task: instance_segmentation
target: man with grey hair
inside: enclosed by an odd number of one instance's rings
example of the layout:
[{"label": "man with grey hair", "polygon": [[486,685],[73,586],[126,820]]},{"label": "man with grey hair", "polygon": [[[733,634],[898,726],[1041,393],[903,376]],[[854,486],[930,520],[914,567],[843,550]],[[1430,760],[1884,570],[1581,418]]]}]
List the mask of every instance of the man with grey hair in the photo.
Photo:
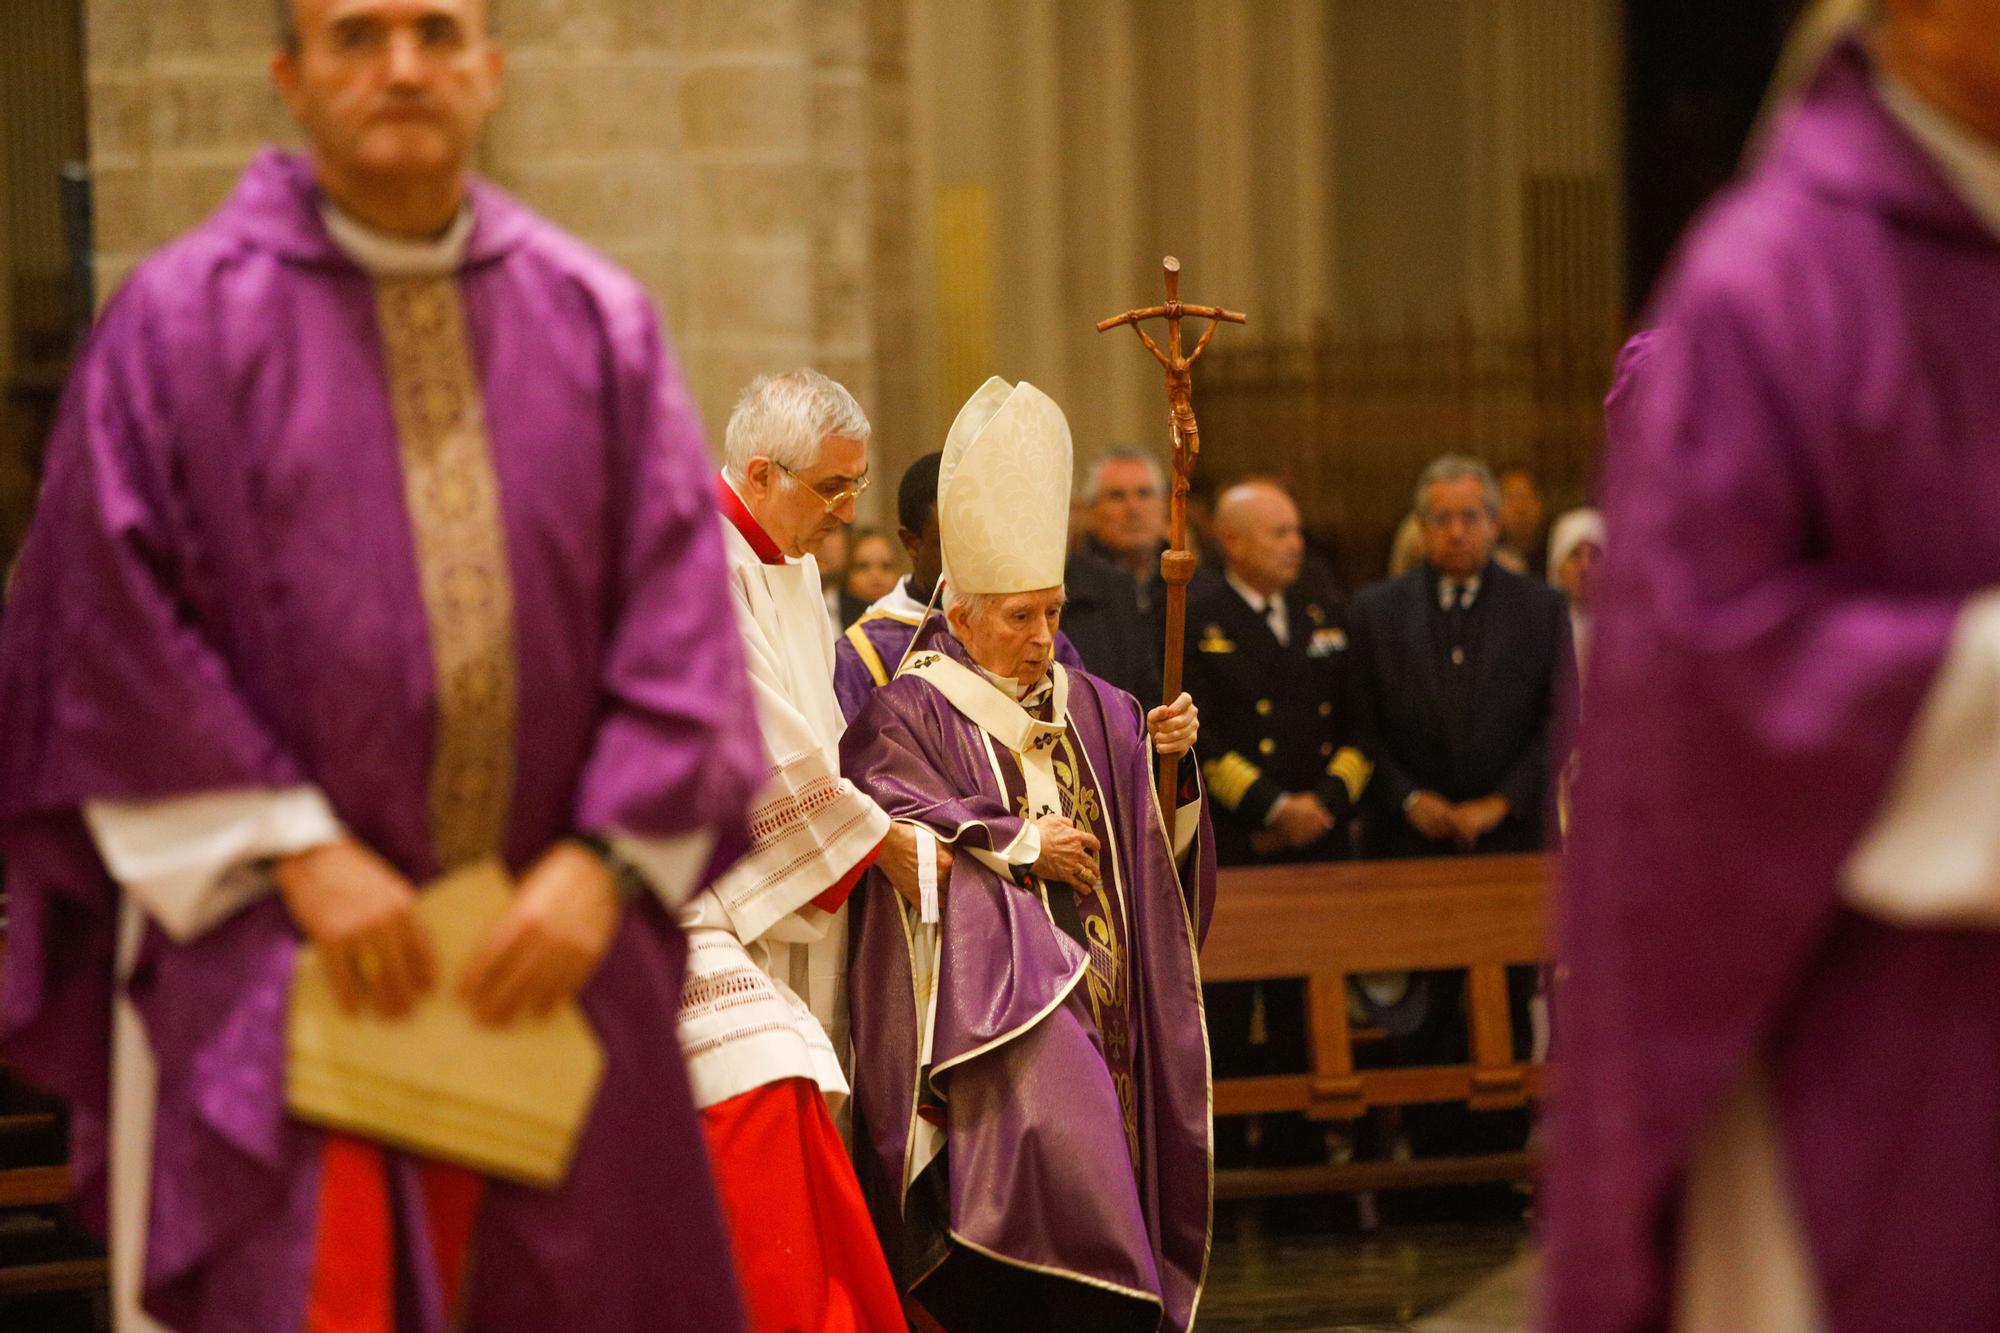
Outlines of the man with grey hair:
[{"label": "man with grey hair", "polygon": [[[868,486],[870,424],[848,389],[810,368],[757,377],[743,390],[726,425],[723,468],[716,482],[730,590],[746,650],[768,761],[752,816],[751,852],[681,913],[692,946],[679,1028],[753,1327],[820,1329],[842,1310],[867,1327],[901,1327],[900,1307],[834,1118],[847,1099],[846,898],[871,865],[907,896],[919,892],[917,834],[840,775],[838,749],[845,722],[834,691],[834,638],[812,549],[836,527],[855,518],[855,500]],[[936,862],[948,868],[951,854],[931,843]]]},{"label": "man with grey hair", "polygon": [[1571,647],[1562,597],[1540,582],[1511,573],[1494,562],[1501,494],[1488,467],[1472,458],[1446,454],[1425,468],[1415,496],[1426,556],[1422,568],[1367,589],[1356,598],[1350,611],[1349,716],[1355,742],[1373,767],[1367,836],[1370,855],[1381,857],[1530,850],[1540,847],[1550,728]]},{"label": "man with grey hair", "polygon": [[1066,632],[1092,672],[1151,704],[1159,701],[1164,585],[1158,562],[1165,545],[1167,509],[1164,471],[1156,456],[1134,446],[1124,445],[1107,449],[1090,464],[1086,477],[1085,532],[1065,571],[1069,597],[1065,617]]},{"label": "man with grey hair", "polygon": [[[1348,736],[1373,768],[1365,799],[1364,850],[1379,858],[1532,851],[1542,845],[1551,738],[1563,683],[1573,679],[1568,621],[1563,597],[1544,583],[1513,573],[1494,560],[1501,496],[1491,471],[1477,459],[1446,454],[1425,468],[1414,496],[1425,556],[1422,567],[1364,590],[1350,606],[1347,693]],[[1394,1060],[1441,1063],[1464,1058],[1466,1038],[1456,1002],[1464,980],[1454,974],[1386,974],[1360,979],[1360,992],[1372,1018],[1396,1039],[1387,1053]],[[1420,1152],[1431,1142],[1511,1148],[1486,1136],[1518,1132],[1518,1122],[1465,1121],[1464,1114],[1441,1108],[1410,1116],[1409,1128]],[[1517,1049],[1527,1050],[1532,977],[1524,970],[1510,977]]]}]

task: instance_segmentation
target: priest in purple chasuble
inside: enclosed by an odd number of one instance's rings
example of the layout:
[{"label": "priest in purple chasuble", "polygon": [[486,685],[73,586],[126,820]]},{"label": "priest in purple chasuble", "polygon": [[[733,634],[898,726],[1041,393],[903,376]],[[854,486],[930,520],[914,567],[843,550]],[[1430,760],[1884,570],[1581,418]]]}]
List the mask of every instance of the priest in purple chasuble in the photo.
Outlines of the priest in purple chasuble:
[{"label": "priest in purple chasuble", "polygon": [[929,626],[894,680],[875,693],[842,742],[842,769],[895,818],[915,821],[958,855],[914,903],[873,876],[865,882],[850,985],[855,1033],[857,1149],[878,1228],[908,1298],[944,1329],[1186,1329],[1205,1278],[1211,1211],[1210,1080],[1196,954],[1214,903],[1213,854],[1191,758],[1171,826],[1157,804],[1153,754],[1190,755],[1197,725],[1190,699],[1147,713],[1133,696],[1052,660],[1061,607],[1071,461],[1069,432],[1059,407],[1032,386],[991,379],[953,422],[938,485],[950,629]]},{"label": "priest in purple chasuble", "polygon": [[[901,664],[927,616],[943,617],[942,607],[933,605],[942,574],[942,557],[936,507],[936,485],[942,452],[933,452],[919,458],[906,469],[898,489],[898,537],[911,563],[911,572],[900,579],[895,588],[868,607],[867,611],[844,631],[835,646],[834,688],[844,717],[851,723],[876,689],[888,683]],[[1084,666],[1066,635],[1057,632],[1054,659],[1074,670]]]},{"label": "priest in purple chasuble", "polygon": [[1821,53],[1803,93],[1784,106],[1756,162],[1698,223],[1621,365],[1610,400],[1605,519],[1614,539],[1600,592],[1562,903],[1556,1094],[1546,1206],[1546,1327],[1579,1333],[1673,1329],[2000,1329],[2000,847],[2000,302],[2000,4],[1883,0],[1864,27]]},{"label": "priest in purple chasuble", "polygon": [[833,634],[812,549],[836,526],[853,520],[855,498],[867,487],[869,422],[847,389],[812,369],[758,377],[741,394],[726,429],[723,472],[715,479],[728,577],[768,756],[752,811],[752,847],[746,857],[682,910],[692,949],[680,1028],[753,1329],[901,1328],[901,1309],[836,1123],[848,1096],[847,897],[872,864],[915,890],[917,835],[839,773],[838,748],[845,724],[833,692]]},{"label": "priest in purple chasuble", "polygon": [[[72,1106],[72,1162],[83,1212],[109,1227],[118,1328],[209,1331],[735,1329],[742,1320],[689,1081],[671,1032],[687,947],[672,912],[742,849],[760,750],[699,429],[683,382],[644,291],[600,256],[464,171],[500,76],[480,5],[449,0],[302,2],[275,71],[312,154],[261,153],[215,216],[144,262],[102,312],[68,387],[0,637],[0,823],[9,911],[0,1054]],[[505,1028],[575,998],[606,1052],[605,1073],[564,1180],[548,1190],[491,1180],[307,1125],[286,1113],[285,1018],[294,960],[306,940],[319,948],[344,1004],[392,1023],[422,993],[447,986],[484,1021]],[[514,905],[463,975],[436,975],[413,887],[487,857],[519,877]]]}]

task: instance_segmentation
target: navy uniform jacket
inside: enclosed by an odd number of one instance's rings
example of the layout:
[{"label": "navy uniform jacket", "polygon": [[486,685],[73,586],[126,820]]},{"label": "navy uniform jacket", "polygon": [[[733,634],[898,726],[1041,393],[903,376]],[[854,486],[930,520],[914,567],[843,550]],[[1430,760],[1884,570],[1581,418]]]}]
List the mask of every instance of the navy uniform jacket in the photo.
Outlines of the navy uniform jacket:
[{"label": "navy uniform jacket", "polygon": [[1368,764],[1357,750],[1341,746],[1342,684],[1348,641],[1339,603],[1296,584],[1286,595],[1288,643],[1281,645],[1267,623],[1221,576],[1205,573],[1190,586],[1184,683],[1200,711],[1202,767],[1212,801],[1218,860],[1223,864],[1334,859],[1344,846],[1338,829],[1309,847],[1259,856],[1249,843],[1280,794],[1315,791],[1337,820],[1349,813],[1368,785]]},{"label": "navy uniform jacket", "polygon": [[1448,618],[1438,605],[1438,576],[1427,567],[1371,587],[1357,596],[1349,613],[1348,705],[1351,736],[1374,769],[1368,797],[1368,853],[1373,856],[1432,855],[1456,851],[1453,843],[1427,840],[1408,824],[1402,805],[1417,790],[1430,790],[1455,803],[1499,793],[1509,800],[1511,814],[1474,849],[1483,852],[1525,852],[1541,847],[1551,744],[1563,683],[1574,678],[1567,604],[1559,592],[1488,562],[1478,597],[1462,621],[1462,642],[1452,643]]}]

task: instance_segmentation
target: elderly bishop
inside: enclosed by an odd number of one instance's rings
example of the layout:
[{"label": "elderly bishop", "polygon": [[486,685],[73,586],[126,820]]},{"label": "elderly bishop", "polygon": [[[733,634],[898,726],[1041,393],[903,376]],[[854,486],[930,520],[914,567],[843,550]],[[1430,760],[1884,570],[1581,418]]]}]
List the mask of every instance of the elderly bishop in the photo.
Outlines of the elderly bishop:
[{"label": "elderly bishop", "polygon": [[[1061,409],[1033,386],[993,378],[972,397],[951,427],[938,484],[949,629],[928,625],[898,675],[869,701],[842,743],[842,770],[894,818],[913,821],[959,853],[946,874],[920,876],[915,904],[873,875],[864,885],[850,988],[855,1034],[858,1154],[884,1244],[909,1300],[944,1329],[1186,1329],[1199,1296],[1208,1248],[1211,1197],[1209,1087],[1196,952],[1213,903],[1213,859],[1192,751],[1197,715],[1187,695],[1148,715],[1130,694],[1052,660],[1061,607],[1072,445]],[[1183,756],[1179,809],[1162,812],[1153,779],[1154,753]]]}]

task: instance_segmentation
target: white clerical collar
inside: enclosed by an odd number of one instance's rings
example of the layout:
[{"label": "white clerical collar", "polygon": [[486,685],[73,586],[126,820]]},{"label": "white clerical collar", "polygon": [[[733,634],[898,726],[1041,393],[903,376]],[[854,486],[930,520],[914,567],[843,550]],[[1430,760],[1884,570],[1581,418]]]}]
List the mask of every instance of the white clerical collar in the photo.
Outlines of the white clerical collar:
[{"label": "white clerical collar", "polygon": [[[1068,675],[1060,663],[1051,663],[1044,681],[1050,685],[1050,721],[1042,721],[1006,692],[991,674],[968,662],[961,662],[940,649],[911,654],[898,670],[898,678],[908,674],[921,677],[938,690],[967,719],[1007,748],[1020,753],[1051,747],[1067,729]],[[1038,704],[1040,700],[1038,691],[1031,691],[1028,698]]]},{"label": "white clerical collar", "polygon": [[971,662],[974,669],[990,684],[1027,710],[1035,708],[1052,693],[1054,686],[1053,672],[1047,669],[1033,686],[1022,686],[1017,679],[990,672],[976,662]]},{"label": "white clerical collar", "polygon": [[433,239],[415,240],[382,233],[345,213],[330,202],[323,202],[319,212],[332,242],[358,266],[375,277],[390,278],[437,277],[455,273],[464,260],[473,226],[473,214],[469,205],[463,207],[443,234]]},{"label": "white clerical collar", "polygon": [[910,575],[904,575],[890,592],[875,601],[868,609],[868,614],[886,616],[911,625],[921,624],[928,608],[926,604],[915,599],[909,589]]},{"label": "white clerical collar", "polygon": [[1267,595],[1257,591],[1238,578],[1235,573],[1225,570],[1225,580],[1246,603],[1254,611],[1262,615],[1267,614],[1272,606],[1282,603],[1283,593]]},{"label": "white clerical collar", "polygon": [[1959,194],[1989,230],[2000,236],[2000,148],[1946,116],[1877,62],[1875,69],[1876,89],[1885,106],[1938,165]]},{"label": "white clerical collar", "polygon": [[1438,582],[1438,600],[1441,610],[1451,611],[1455,593],[1461,588],[1465,589],[1464,606],[1469,609],[1477,600],[1483,583],[1483,572],[1462,581],[1440,574]]}]

